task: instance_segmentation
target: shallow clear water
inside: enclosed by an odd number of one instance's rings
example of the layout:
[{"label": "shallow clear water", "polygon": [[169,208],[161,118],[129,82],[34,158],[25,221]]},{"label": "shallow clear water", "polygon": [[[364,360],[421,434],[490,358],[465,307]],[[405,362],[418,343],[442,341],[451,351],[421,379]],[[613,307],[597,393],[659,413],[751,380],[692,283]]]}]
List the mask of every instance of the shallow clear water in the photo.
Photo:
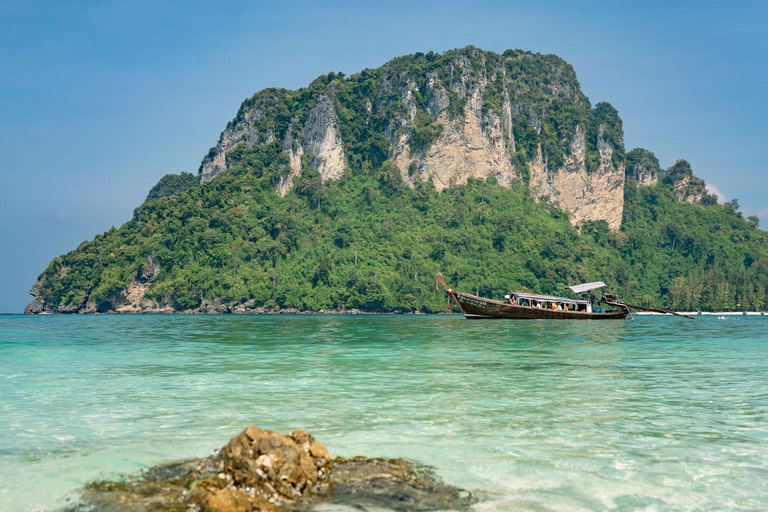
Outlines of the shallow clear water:
[{"label": "shallow clear water", "polygon": [[60,506],[77,495],[72,491],[93,478],[114,477],[165,460],[208,455],[249,424],[284,432],[303,427],[328,446],[332,454],[412,458],[433,466],[445,481],[479,492],[484,497],[477,510],[541,509],[754,509],[768,506],[768,317],[696,318],[641,317],[631,321],[470,321],[454,316],[6,316],[0,320],[47,329],[38,331],[0,324],[0,510],[25,510],[33,505]]}]

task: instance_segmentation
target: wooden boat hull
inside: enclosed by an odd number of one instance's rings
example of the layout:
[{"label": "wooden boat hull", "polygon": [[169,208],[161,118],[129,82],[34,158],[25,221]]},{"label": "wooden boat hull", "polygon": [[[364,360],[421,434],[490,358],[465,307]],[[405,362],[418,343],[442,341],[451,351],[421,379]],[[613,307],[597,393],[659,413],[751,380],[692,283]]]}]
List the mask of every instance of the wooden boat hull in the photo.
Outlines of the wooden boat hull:
[{"label": "wooden boat hull", "polygon": [[622,309],[598,313],[592,312],[562,311],[516,305],[455,291],[451,291],[450,294],[467,319],[576,319],[583,320],[626,319],[628,311]]}]

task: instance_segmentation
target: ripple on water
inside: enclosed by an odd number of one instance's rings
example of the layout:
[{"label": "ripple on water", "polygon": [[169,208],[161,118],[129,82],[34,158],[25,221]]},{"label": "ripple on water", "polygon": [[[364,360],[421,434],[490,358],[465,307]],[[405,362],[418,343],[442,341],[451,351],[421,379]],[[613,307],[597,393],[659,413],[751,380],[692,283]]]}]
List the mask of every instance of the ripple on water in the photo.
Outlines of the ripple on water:
[{"label": "ripple on water", "polygon": [[626,322],[468,322],[456,317],[340,316],[268,316],[248,317],[176,316],[70,316],[14,317],[10,321],[47,329],[43,332],[0,326],[0,510],[48,500],[51,506],[90,479],[116,475],[164,460],[207,455],[250,422],[284,432],[302,426],[338,454],[412,458],[434,466],[445,481],[480,492],[485,498],[477,510],[644,508],[758,508],[767,504],[768,441],[768,322],[762,317],[687,320],[649,316]]}]

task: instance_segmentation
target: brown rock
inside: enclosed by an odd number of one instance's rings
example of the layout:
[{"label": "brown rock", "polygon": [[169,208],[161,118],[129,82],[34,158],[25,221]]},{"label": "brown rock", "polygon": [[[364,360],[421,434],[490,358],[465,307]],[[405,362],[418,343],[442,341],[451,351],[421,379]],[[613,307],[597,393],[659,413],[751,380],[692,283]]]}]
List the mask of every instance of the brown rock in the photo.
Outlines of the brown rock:
[{"label": "brown rock", "polygon": [[475,500],[468,492],[440,483],[429,470],[400,459],[388,460],[358,457],[348,460],[337,458],[333,463],[326,448],[305,431],[297,429],[288,436],[251,426],[230,440],[218,456],[161,465],[151,468],[136,479],[96,482],[86,485],[82,492],[82,501],[66,508],[66,512],[131,512],[165,510],[171,511],[264,512],[299,512],[311,510],[318,504],[338,504],[361,509],[385,507],[394,510],[467,510]]},{"label": "brown rock", "polygon": [[250,512],[252,507],[247,495],[241,490],[232,490],[225,488],[211,493],[207,495],[206,503],[211,509],[220,512]]},{"label": "brown rock", "polygon": [[331,457],[325,446],[317,442],[312,442],[309,449],[310,453],[313,457],[323,459],[327,461],[331,459]]},{"label": "brown rock", "polygon": [[[309,434],[302,430],[295,431],[290,435],[282,435],[271,430],[264,431],[254,426],[249,426],[244,432],[232,438],[221,452],[225,473],[231,476],[235,486],[255,489],[257,494],[269,496],[281,501],[291,501],[300,497],[330,473],[331,463],[327,450]],[[312,454],[311,448],[315,444],[315,453],[322,454],[326,457],[317,457]]]}]

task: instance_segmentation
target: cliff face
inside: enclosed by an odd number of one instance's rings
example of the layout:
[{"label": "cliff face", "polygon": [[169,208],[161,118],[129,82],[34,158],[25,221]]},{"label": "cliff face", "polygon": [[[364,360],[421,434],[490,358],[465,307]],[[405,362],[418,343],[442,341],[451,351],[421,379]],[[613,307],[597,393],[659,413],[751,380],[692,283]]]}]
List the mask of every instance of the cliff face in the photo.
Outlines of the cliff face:
[{"label": "cliff face", "polygon": [[635,148],[627,154],[626,163],[626,180],[642,186],[651,186],[656,184],[662,171],[658,160],[652,152],[641,148]]},{"label": "cliff face", "polygon": [[[419,54],[399,58],[375,70],[367,70],[347,78],[334,75],[320,78],[300,91],[264,90],[245,102],[200,166],[199,181],[207,182],[233,165],[232,152],[277,143],[282,150],[282,174],[275,191],[285,196],[304,167],[318,171],[323,181],[338,179],[351,164],[348,152],[361,165],[368,155],[360,155],[359,147],[376,141],[381,158],[394,162],[407,182],[432,180],[438,190],[476,178],[493,178],[504,187],[523,180],[538,197],[545,196],[570,213],[572,224],[587,220],[605,220],[614,231],[621,226],[625,174],[621,120],[611,107],[593,109],[581,91],[572,68],[559,58],[512,50],[500,55],[471,47],[442,54]],[[286,103],[302,103],[306,105],[287,112]]]},{"label": "cliff face", "polygon": [[[512,284],[554,294],[567,283],[605,277],[620,284],[632,282],[625,255],[604,245],[631,236],[632,222],[651,211],[650,226],[683,202],[707,205],[716,204],[688,163],[682,160],[663,172],[654,154],[641,148],[625,153],[622,124],[617,111],[605,102],[593,106],[582,93],[572,67],[556,56],[509,50],[500,55],[470,47],[441,54],[412,54],[350,76],[330,73],[297,90],[265,89],[246,99],[202,162],[197,177],[185,173],[163,177],[126,225],[109,231],[54,259],[40,276],[27,312],[157,312],[250,313],[299,310],[440,311],[444,304],[424,282],[424,276],[444,266],[456,269],[456,280],[494,297]],[[639,257],[654,254],[665,242],[656,235],[674,231],[673,245],[692,258],[702,255],[694,236],[680,244],[670,222],[639,237],[648,248]],[[562,207],[572,224],[603,220],[610,229],[625,231],[614,239],[601,224],[584,223],[586,230],[574,229],[551,204]],[[744,261],[757,262],[761,250],[748,247]],[[648,291],[667,283],[670,278],[651,278]]]},{"label": "cliff face", "polygon": [[[411,134],[406,123],[395,144],[393,151],[393,159],[400,169],[404,179],[412,183],[417,177],[422,180],[432,179],[438,191],[453,184],[464,184],[470,177],[483,179],[494,176],[500,184],[507,186],[518,176],[511,162],[511,156],[514,140],[511,132],[504,133],[499,117],[492,113],[483,113],[481,91],[477,88],[467,99],[461,116],[453,120],[437,100],[429,110],[432,115],[437,114],[433,121],[443,127],[440,137],[423,151],[411,149]],[[430,98],[445,97],[445,92],[439,89],[435,90],[429,89]]]},{"label": "cliff face", "polygon": [[548,196],[563,209],[571,213],[571,221],[575,224],[583,220],[605,220],[611,229],[618,230],[620,226],[623,212],[623,192],[625,181],[624,164],[614,165],[613,158],[614,147],[603,138],[603,129],[599,130],[598,139],[599,165],[593,173],[587,170],[585,158],[585,137],[581,126],[577,126],[570,153],[566,156],[564,166],[553,171],[548,169],[541,156],[540,147],[531,166],[531,184],[540,194]]},{"label": "cliff face", "polygon": [[665,183],[671,186],[678,201],[682,201],[694,204],[714,204],[718,201],[706,191],[706,183],[701,179],[695,176],[689,163],[684,160],[678,160],[675,164],[665,171],[663,179]]},{"label": "cliff face", "polygon": [[230,167],[228,156],[231,151],[240,145],[248,149],[252,148],[257,144],[272,142],[274,138],[273,132],[269,130],[261,131],[256,127],[258,122],[264,118],[264,112],[258,108],[249,108],[243,104],[234,120],[230,122],[222,134],[216,147],[211,149],[203,160],[199,172],[199,178],[202,183],[209,180]]}]

